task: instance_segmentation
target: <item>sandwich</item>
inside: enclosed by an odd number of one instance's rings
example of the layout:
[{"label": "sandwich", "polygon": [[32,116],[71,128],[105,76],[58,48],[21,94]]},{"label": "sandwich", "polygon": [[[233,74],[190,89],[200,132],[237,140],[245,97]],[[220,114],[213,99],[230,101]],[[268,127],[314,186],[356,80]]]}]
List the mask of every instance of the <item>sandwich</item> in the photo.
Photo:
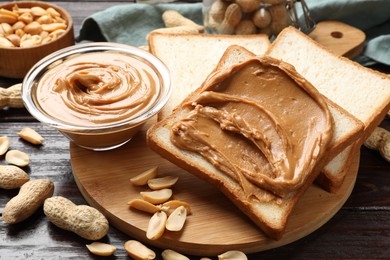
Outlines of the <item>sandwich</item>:
[{"label": "sandwich", "polygon": [[[299,199],[317,176],[324,165],[326,152],[329,147],[344,147],[358,138],[361,128],[357,128],[353,134],[348,133],[348,141],[342,146],[334,144],[341,139],[333,141],[334,123],[330,110],[338,112],[337,107],[329,108],[325,98],[316,91],[314,87],[297,73],[292,66],[269,57],[256,56],[242,49],[243,54],[237,55],[240,46],[231,46],[226,52],[216,68],[199,88],[192,93],[168,116],[151,127],[146,134],[149,146],[163,157],[218,188],[240,209],[271,238],[278,239],[282,237],[288,217]],[[232,90],[236,94],[232,97],[225,93],[214,95],[226,81],[230,81],[229,76],[252,66],[260,79],[270,73],[266,68],[272,67],[291,82],[295,82],[288,89],[282,84],[273,84],[272,80],[265,85],[269,87],[269,92],[262,89],[241,89],[250,74],[245,74]],[[283,99],[300,100],[306,105],[300,108],[283,104],[275,107],[284,107],[276,118],[266,120],[259,117],[262,113],[268,114],[270,104],[278,104],[275,100]],[[319,110],[307,108],[306,98],[311,96],[321,108],[321,122],[311,123],[303,119],[305,114]],[[298,129],[308,130],[300,136],[313,137],[299,142],[302,146],[299,152],[286,151],[279,153],[283,148],[295,146],[291,144],[287,145]],[[264,99],[270,101],[256,109],[252,107],[230,107],[229,103],[240,103],[241,94],[250,99],[249,103],[262,103]],[[276,130],[260,138],[255,131],[268,132],[264,129],[253,130],[253,124],[257,127],[268,126]],[[206,141],[193,136],[191,131],[185,134],[186,130],[194,128],[197,133],[199,125],[204,127],[198,135],[208,137]],[[220,95],[230,100],[227,105],[229,113],[225,111],[225,102],[220,100]],[[217,147],[222,143],[224,144],[222,150],[214,152],[210,147]],[[291,118],[283,123],[279,122],[285,113],[290,114],[283,119]],[[296,90],[304,96],[291,96]],[[286,165],[294,165],[298,167],[294,170]],[[299,154],[299,159],[288,155]],[[246,111],[253,111],[244,118]],[[250,147],[250,152],[246,151],[244,147]],[[238,165],[234,158],[240,158]],[[250,58],[245,60],[245,53]],[[272,115],[279,113],[273,110]],[[226,165],[220,161],[227,161]],[[312,129],[315,124],[318,128]],[[217,112],[222,109],[223,113]],[[218,115],[222,115],[222,120]]]},{"label": "sandwich", "polygon": [[[151,149],[175,164],[218,188],[267,235],[274,239],[280,239],[283,235],[289,217],[299,199],[315,180],[328,190],[336,192],[346,173],[356,150],[384,116],[384,111],[389,109],[388,76],[364,69],[359,65],[336,56],[293,28],[289,28],[280,34],[283,40],[277,38],[265,55],[257,55],[241,46],[233,45],[227,48],[219,61],[209,74],[199,73],[205,78],[199,80],[189,88],[180,79],[179,58],[167,66],[177,78],[173,86],[174,92],[183,89],[183,95],[173,95],[173,103],[157,123],[147,131],[147,140]],[[379,84],[385,97],[377,103],[373,102],[365,115],[357,118],[358,110],[351,109],[338,99],[322,89],[327,87],[347,99],[344,85],[355,84],[359,90],[369,82]],[[312,126],[318,123],[308,123],[303,118],[310,118],[311,110],[294,107],[290,107],[281,114],[273,110],[274,104],[285,105],[274,99],[285,100],[287,97],[298,102],[307,94],[320,108],[320,129],[313,130]],[[275,91],[265,91],[266,88],[257,91],[247,90],[244,78],[253,77],[266,78],[270,67],[274,68],[279,76],[294,83],[288,87],[278,89],[275,82],[256,84],[272,86]],[[333,72],[340,76],[344,70],[355,68],[354,73],[362,73],[369,80],[356,82],[350,77],[342,79],[340,84],[326,84],[326,77],[319,76],[321,81],[313,81],[311,76],[305,73],[309,71],[315,75],[320,75],[325,68],[327,77]],[[309,57],[310,64],[302,70],[295,70],[293,57],[286,62],[284,55],[293,56],[294,50],[291,46],[298,40],[303,41]],[[303,129],[307,132],[302,137],[298,150],[292,153],[289,149],[295,132],[290,129]],[[234,75],[239,75],[246,72],[249,67],[256,69],[237,81]],[[364,95],[351,92],[355,102],[364,99]],[[323,64],[323,57],[326,61],[341,66],[335,71],[331,64]],[[289,92],[298,89],[306,94],[295,96]],[[197,63],[198,56],[193,56],[186,64]],[[298,58],[303,65],[306,57],[302,52]],[[239,82],[240,87],[229,87],[230,82]],[[243,97],[250,100],[238,106]],[[311,56],[316,54],[319,67]],[[288,122],[279,123],[289,117],[294,119]],[[155,51],[155,55],[159,57],[159,53]],[[268,99],[273,101],[266,104]],[[244,116],[248,112],[250,116]]]}]

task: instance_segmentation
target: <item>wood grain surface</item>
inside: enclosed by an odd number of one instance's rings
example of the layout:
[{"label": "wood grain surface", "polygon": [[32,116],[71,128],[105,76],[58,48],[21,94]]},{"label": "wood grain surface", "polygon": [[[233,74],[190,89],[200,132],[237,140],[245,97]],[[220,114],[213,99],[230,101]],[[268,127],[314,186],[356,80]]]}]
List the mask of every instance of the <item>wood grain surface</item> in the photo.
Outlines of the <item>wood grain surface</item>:
[{"label": "wood grain surface", "polygon": [[[248,259],[386,259],[390,254],[390,189],[390,165],[376,152],[362,146],[358,175],[352,194],[342,208],[326,223],[314,232],[298,240],[287,245],[253,254],[248,254]],[[12,122],[8,122],[11,118],[8,111],[0,111],[0,135],[8,135],[11,139],[11,148],[24,151],[30,155],[31,161],[30,165],[25,168],[31,178],[50,178],[55,184],[55,195],[65,196],[77,204],[88,204],[78,189],[72,172],[69,149],[69,142],[58,132],[30,119],[30,121],[20,121],[19,116]],[[44,215],[42,210],[38,210],[35,214],[25,221],[19,224],[9,226],[0,220],[0,259],[100,259],[90,254],[86,249],[84,245],[90,242],[70,232],[62,230],[50,223]],[[124,242],[134,238],[111,225],[109,232],[101,241],[117,246],[117,251],[112,259],[129,259],[123,247]],[[45,143],[41,146],[33,146],[20,139],[15,133],[27,125],[35,129],[45,137]],[[0,212],[9,199],[16,195],[18,190],[0,191]],[[162,259],[160,254],[162,250],[156,247],[150,246],[157,254],[157,259]],[[390,120],[385,120],[381,125],[390,130]],[[199,260],[199,256],[187,255],[192,260]],[[27,115],[23,108],[16,113]],[[0,163],[5,164],[3,156]],[[216,259],[214,255],[210,258]]]},{"label": "wood grain surface", "polygon": [[337,55],[344,56],[351,59],[359,55],[363,50],[366,37],[365,33],[359,29],[338,21],[322,21],[317,24],[316,27],[309,35],[311,38],[332,51]]},{"label": "wood grain surface", "polygon": [[[195,255],[217,255],[230,250],[240,250],[246,253],[254,253],[281,246],[297,240],[313,232],[335,215],[348,198],[354,186],[360,157],[359,151],[357,151],[350,171],[339,193],[331,195],[313,184],[300,200],[289,221],[283,239],[276,241],[268,238],[220,192],[215,188],[164,159],[149,149],[146,143],[145,133],[149,123],[128,143],[119,149],[103,152],[96,152],[78,147],[71,143],[70,152],[73,172],[77,185],[86,200],[105,214],[111,224],[123,232],[145,243],[162,248],[170,248],[186,254]],[[179,181],[173,188],[173,199],[181,200],[190,203],[193,214],[189,215],[184,229],[180,232],[165,232],[162,238],[155,240],[148,240],[145,235],[151,214],[128,208],[127,202],[136,198],[141,198],[140,192],[148,190],[147,186],[135,186],[130,183],[129,179],[155,166],[159,166],[159,176],[173,175],[179,177]]]}]

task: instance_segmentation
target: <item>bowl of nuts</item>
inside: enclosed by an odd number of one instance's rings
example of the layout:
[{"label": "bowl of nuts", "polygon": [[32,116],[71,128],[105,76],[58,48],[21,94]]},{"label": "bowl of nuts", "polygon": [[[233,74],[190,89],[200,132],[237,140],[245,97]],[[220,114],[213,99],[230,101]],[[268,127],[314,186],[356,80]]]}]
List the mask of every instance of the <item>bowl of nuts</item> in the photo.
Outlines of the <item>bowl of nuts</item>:
[{"label": "bowl of nuts", "polygon": [[17,1],[6,3],[0,5],[0,56],[4,62],[0,63],[0,76],[11,78],[23,78],[32,66],[41,59],[53,52],[62,48],[74,45],[74,35],[72,18],[64,9],[49,3],[37,1]]}]

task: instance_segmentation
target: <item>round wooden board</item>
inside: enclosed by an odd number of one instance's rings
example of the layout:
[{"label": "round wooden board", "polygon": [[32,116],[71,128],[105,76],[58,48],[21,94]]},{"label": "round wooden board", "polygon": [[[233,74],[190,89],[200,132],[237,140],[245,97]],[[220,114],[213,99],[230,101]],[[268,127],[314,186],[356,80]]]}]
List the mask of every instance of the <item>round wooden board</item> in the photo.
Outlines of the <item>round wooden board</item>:
[{"label": "round wooden board", "polygon": [[[356,154],[353,164],[338,194],[329,194],[313,184],[300,200],[289,219],[285,233],[281,240],[276,241],[268,238],[220,192],[208,184],[174,165],[153,152],[147,147],[145,139],[145,128],[127,144],[114,150],[103,152],[95,152],[78,147],[70,143],[70,153],[74,177],[80,191],[90,205],[100,210],[108,219],[111,225],[132,237],[147,244],[162,248],[169,248],[186,254],[203,256],[219,254],[229,250],[240,250],[248,254],[281,246],[297,240],[316,230],[336,214],[348,198],[351,193],[355,183],[359,162],[359,154]],[[133,186],[128,179],[155,166],[159,166],[159,176],[170,175],[179,176],[179,180],[173,188],[173,199],[183,200],[189,203],[193,212],[188,217],[184,229],[179,232],[166,232],[159,240],[147,240],[146,235],[146,230],[151,215],[129,208],[128,201],[135,198],[140,198],[140,192],[148,188]]]},{"label": "round wooden board", "polygon": [[364,49],[366,36],[364,32],[359,29],[338,21],[322,21],[317,23],[315,28],[308,36],[330,50],[337,55],[344,56],[351,59],[359,55]]}]

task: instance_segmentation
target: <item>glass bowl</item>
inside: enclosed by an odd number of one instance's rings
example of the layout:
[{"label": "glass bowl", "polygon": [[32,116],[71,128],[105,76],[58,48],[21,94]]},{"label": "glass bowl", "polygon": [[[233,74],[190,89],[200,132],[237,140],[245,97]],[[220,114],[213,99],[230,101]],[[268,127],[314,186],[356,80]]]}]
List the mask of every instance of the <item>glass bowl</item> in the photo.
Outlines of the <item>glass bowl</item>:
[{"label": "glass bowl", "polygon": [[166,66],[157,58],[148,52],[138,48],[122,44],[101,42],[103,43],[85,43],[65,48],[55,52],[36,63],[27,74],[22,83],[22,96],[26,109],[39,121],[56,129],[78,146],[98,151],[113,149],[122,145],[129,141],[147,121],[157,114],[166,103],[171,93],[170,75]]}]

